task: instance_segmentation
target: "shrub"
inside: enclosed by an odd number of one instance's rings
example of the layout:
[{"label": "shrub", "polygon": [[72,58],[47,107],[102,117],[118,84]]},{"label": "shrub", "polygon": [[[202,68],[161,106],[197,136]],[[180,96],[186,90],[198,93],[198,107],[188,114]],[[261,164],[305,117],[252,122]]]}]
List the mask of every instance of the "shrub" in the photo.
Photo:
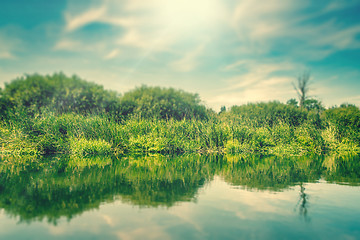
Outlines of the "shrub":
[{"label": "shrub", "polygon": [[84,114],[84,113],[105,112],[115,115],[119,115],[119,98],[115,92],[104,90],[103,87],[94,83],[87,82],[76,76],[68,77],[62,73],[56,73],[51,76],[50,75],[44,76],[38,74],[28,75],[24,77],[18,78],[7,84],[5,84],[5,88],[3,91],[4,98],[10,99],[11,104],[17,107],[24,107],[30,112],[39,112],[42,108],[47,108],[58,113],[65,113],[72,112]]},{"label": "shrub", "polygon": [[275,102],[261,103],[251,103],[246,105],[238,106],[233,106],[230,111],[232,115],[240,117],[246,121],[246,120],[251,123],[256,127],[267,126],[271,127],[282,122],[290,125],[291,126],[299,126],[307,120],[307,111],[301,109],[291,105],[282,104],[282,103],[274,101]]},{"label": "shrub", "polygon": [[83,156],[90,155],[106,155],[111,153],[111,144],[110,144],[104,140],[89,140],[82,138],[71,138],[70,141],[70,148],[71,154]]},{"label": "shrub", "polygon": [[206,107],[200,104],[200,99],[198,95],[185,92],[181,90],[176,90],[172,88],[165,88],[141,86],[129,92],[125,93],[121,100],[121,110],[123,115],[135,115],[146,118],[168,119],[172,118],[177,120],[194,118],[199,119],[205,119],[208,117]]}]

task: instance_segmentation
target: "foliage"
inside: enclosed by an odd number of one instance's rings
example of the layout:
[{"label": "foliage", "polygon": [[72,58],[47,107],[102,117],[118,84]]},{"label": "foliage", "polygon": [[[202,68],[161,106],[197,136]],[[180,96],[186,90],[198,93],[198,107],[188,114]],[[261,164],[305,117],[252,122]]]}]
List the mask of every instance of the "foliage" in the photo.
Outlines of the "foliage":
[{"label": "foliage", "polygon": [[324,111],[320,101],[308,98],[304,100],[305,108],[298,108],[294,99],[285,104],[279,102],[255,103],[239,106],[234,106],[229,110],[223,107],[220,115],[202,105],[198,95],[170,88],[151,87],[143,86],[124,94],[120,99],[116,93],[104,90],[101,86],[83,81],[75,76],[69,78],[60,73],[51,76],[31,75],[14,80],[0,92],[0,108],[3,120],[1,127],[1,153],[8,155],[65,153],[80,157],[86,155],[141,153],[170,153],[209,152],[250,154],[248,153],[270,154],[278,156],[296,156],[329,152],[339,154],[357,154],[360,150],[360,110],[352,105],[344,105]]},{"label": "foliage", "polygon": [[176,90],[172,88],[149,87],[144,85],[129,92],[125,93],[121,100],[122,106],[122,111],[123,115],[133,114],[141,117],[148,118],[168,119],[173,118],[177,120],[186,119],[207,119],[207,112],[205,106],[201,105],[199,95],[188,93],[181,90]]},{"label": "foliage", "polygon": [[335,128],[337,140],[341,141],[345,141],[349,140],[352,141],[358,145],[360,144],[360,109],[353,105],[344,104],[339,107],[335,107],[328,109],[324,112],[324,118],[331,123],[332,123]]},{"label": "foliage", "polygon": [[271,127],[281,122],[288,124],[292,126],[298,126],[303,123],[307,120],[307,112],[296,107],[291,105],[287,105],[276,101],[264,103],[250,103],[246,105],[238,106],[233,106],[230,111],[232,115],[234,115],[252,123],[255,126],[269,126]]},{"label": "foliage", "polygon": [[8,119],[9,117],[9,113],[13,106],[12,105],[8,97],[4,94],[2,89],[0,87],[0,120],[4,121]]},{"label": "foliage", "polygon": [[321,101],[318,100],[313,98],[309,98],[304,101],[304,106],[306,109],[310,111],[314,111],[318,113],[324,111],[325,109],[322,104]]},{"label": "foliage", "polygon": [[104,140],[89,140],[82,138],[79,139],[73,138],[71,139],[70,140],[70,151],[72,154],[79,155],[85,155],[83,156],[90,155],[106,155],[111,153],[111,144],[110,144]]},{"label": "foliage", "polygon": [[44,76],[38,74],[28,75],[14,80],[10,83],[6,84],[3,93],[2,102],[5,99],[9,99],[10,103],[16,107],[22,107],[28,110],[28,112],[39,112],[41,109],[46,108],[59,113],[74,112],[78,113],[103,112],[108,112],[115,114],[117,109],[119,108],[119,98],[115,92],[104,90],[102,86],[82,80],[76,76],[68,77],[62,73],[56,73],[51,76],[50,75]]},{"label": "foliage", "polygon": [[288,105],[296,107],[298,106],[298,101],[296,99],[292,98],[293,99],[289,99],[286,103]]},{"label": "foliage", "polygon": [[0,156],[3,155],[16,155],[20,156],[25,155],[38,155],[39,153],[35,143],[28,138],[30,137],[26,134],[24,134],[23,130],[16,127],[7,125],[8,126],[1,126],[0,124]]}]

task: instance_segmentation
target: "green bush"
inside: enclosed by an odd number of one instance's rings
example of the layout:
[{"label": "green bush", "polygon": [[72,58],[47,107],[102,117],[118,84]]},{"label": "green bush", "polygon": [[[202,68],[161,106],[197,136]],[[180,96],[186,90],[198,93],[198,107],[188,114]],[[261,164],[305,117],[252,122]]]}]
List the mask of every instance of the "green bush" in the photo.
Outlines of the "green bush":
[{"label": "green bush", "polygon": [[25,134],[22,130],[14,126],[1,126],[0,124],[0,155],[37,155],[41,153],[38,151],[37,144],[29,139],[29,136]]},{"label": "green bush", "polygon": [[283,104],[279,102],[273,101],[275,102],[261,103],[252,103],[245,105],[237,106],[233,106],[229,112],[233,115],[239,117],[242,119],[257,127],[266,126],[272,127],[273,126],[283,122],[292,126],[299,126],[307,120],[308,116],[308,112],[297,107],[290,105]]},{"label": "green bush", "polygon": [[24,77],[18,78],[9,83],[6,83],[2,95],[4,96],[0,99],[8,99],[16,107],[23,107],[30,112],[40,112],[43,107],[59,113],[63,113],[72,112],[84,114],[84,113],[107,112],[115,116],[119,114],[118,110],[120,107],[119,98],[115,92],[104,90],[103,87],[94,83],[87,82],[76,76],[68,77],[62,73],[56,73],[52,75],[43,76],[38,74],[28,75]]},{"label": "green bush", "polygon": [[185,92],[181,90],[176,90],[172,88],[165,88],[141,86],[129,92],[125,93],[121,100],[121,110],[123,115],[135,115],[146,118],[168,119],[173,118],[177,120],[194,118],[199,119],[205,119],[208,117],[206,108],[202,105],[198,95]]},{"label": "green bush", "polygon": [[89,155],[106,155],[111,153],[111,144],[108,143],[104,140],[89,140],[82,138],[71,138],[70,141],[70,150],[71,154],[76,155],[84,156]]},{"label": "green bush", "polygon": [[360,146],[360,110],[357,106],[346,104],[344,104],[339,107],[336,107],[328,109],[324,112],[324,118],[335,126],[336,136],[339,141],[346,139],[353,141]]}]

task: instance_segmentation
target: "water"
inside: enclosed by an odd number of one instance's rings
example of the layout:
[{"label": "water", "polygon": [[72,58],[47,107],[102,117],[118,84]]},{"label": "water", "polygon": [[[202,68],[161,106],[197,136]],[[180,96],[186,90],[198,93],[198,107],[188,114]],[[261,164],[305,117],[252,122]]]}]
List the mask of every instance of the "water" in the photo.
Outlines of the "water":
[{"label": "water", "polygon": [[360,159],[327,157],[288,159],[230,156],[183,156],[174,157],[148,156],[146,157],[128,157],[120,159],[102,158],[85,159],[73,158],[55,158],[45,161],[41,164],[2,164],[0,170],[0,239],[360,239]]}]

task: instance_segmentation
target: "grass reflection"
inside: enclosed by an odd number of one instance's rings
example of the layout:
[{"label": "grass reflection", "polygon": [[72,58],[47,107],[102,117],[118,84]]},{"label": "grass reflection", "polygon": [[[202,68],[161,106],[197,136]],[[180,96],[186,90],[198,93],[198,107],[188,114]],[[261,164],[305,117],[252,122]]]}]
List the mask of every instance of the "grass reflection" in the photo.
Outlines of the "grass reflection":
[{"label": "grass reflection", "polygon": [[307,212],[307,195],[304,190],[303,183],[317,181],[321,178],[331,182],[354,185],[360,185],[360,162],[358,157],[354,159],[323,157],[286,158],[232,155],[201,155],[171,156],[153,155],[151,156],[130,156],[119,158],[114,157],[76,158],[68,156],[54,156],[48,159],[44,159],[40,162],[28,161],[16,165],[14,158],[9,165],[4,160],[0,166],[0,209],[4,209],[7,215],[19,218],[20,222],[39,221],[45,219],[51,223],[56,224],[59,218],[64,217],[70,220],[75,216],[91,209],[98,208],[103,202],[111,202],[118,199],[126,203],[140,207],[163,207],[168,208],[180,203],[188,201],[196,201],[198,190],[217,175],[221,176],[229,184],[248,189],[274,191],[279,191],[297,185],[302,189],[299,204],[300,211],[305,217]]}]

